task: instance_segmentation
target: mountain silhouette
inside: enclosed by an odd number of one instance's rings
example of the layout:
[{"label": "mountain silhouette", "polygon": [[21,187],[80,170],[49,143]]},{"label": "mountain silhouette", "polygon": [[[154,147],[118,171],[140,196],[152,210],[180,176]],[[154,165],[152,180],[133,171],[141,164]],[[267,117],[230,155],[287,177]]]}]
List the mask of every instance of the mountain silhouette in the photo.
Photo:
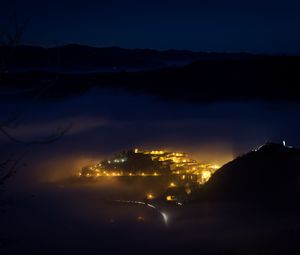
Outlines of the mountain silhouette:
[{"label": "mountain silhouette", "polygon": [[294,201],[299,194],[300,189],[300,149],[289,147],[282,144],[272,143],[267,143],[259,148],[237,158],[221,167],[211,178],[204,187],[202,192],[211,198],[232,199],[254,199],[258,200],[263,199],[276,200],[280,198],[286,200],[290,200]]},{"label": "mountain silhouette", "polygon": [[162,67],[183,65],[198,61],[211,61],[229,59],[251,58],[255,55],[244,53],[218,53],[196,52],[185,50],[169,50],[161,51],[150,49],[127,49],[116,47],[110,47],[100,48],[74,44],[70,44],[62,46],[50,48],[37,47],[35,46],[0,47],[1,57],[5,59],[6,66],[9,70],[16,71],[20,70],[24,71],[33,70],[58,70],[62,72],[77,71],[93,71],[98,70],[113,71],[118,71],[127,70],[128,68],[145,69],[162,68]]},{"label": "mountain silhouette", "polygon": [[[81,93],[91,87],[118,89],[131,92],[148,94],[166,100],[190,102],[202,102],[226,100],[261,100],[274,101],[279,100],[296,102],[300,101],[300,96],[298,92],[300,60],[300,56],[270,56],[243,54],[209,53],[171,50],[167,51],[143,50],[130,50],[118,48],[98,48],[76,45],[69,45],[50,49],[27,46],[21,46],[9,51],[2,48],[5,61],[7,68],[7,72],[2,72],[1,79],[1,86],[31,88],[38,84],[43,84],[49,88],[44,95],[48,97],[68,96],[77,93]],[[51,83],[50,87],[47,83]]]}]

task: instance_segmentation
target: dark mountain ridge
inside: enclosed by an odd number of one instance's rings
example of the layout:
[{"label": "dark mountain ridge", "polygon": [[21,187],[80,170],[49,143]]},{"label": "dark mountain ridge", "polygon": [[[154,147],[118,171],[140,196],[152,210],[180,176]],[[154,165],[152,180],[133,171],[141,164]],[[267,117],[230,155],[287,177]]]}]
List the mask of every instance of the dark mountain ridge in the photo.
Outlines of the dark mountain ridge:
[{"label": "dark mountain ridge", "polygon": [[75,68],[82,71],[87,70],[93,71],[92,68],[101,67],[109,71],[118,71],[128,68],[139,68],[143,69],[160,68],[170,66],[175,66],[187,64],[197,61],[212,61],[228,59],[241,59],[254,57],[254,55],[245,53],[236,53],[196,52],[185,50],[169,50],[161,51],[149,49],[125,49],[117,47],[111,47],[99,48],[75,44],[71,44],[52,48],[47,48],[31,46],[5,47],[0,47],[1,54],[6,61],[8,70],[16,71],[21,70],[36,70],[55,69],[63,72]]},{"label": "dark mountain ridge", "polygon": [[300,190],[300,149],[290,147],[283,144],[267,143],[259,148],[237,158],[221,167],[212,177],[205,186],[202,192],[210,198],[227,199],[253,199],[258,200],[262,199],[275,200],[279,198],[286,200],[293,200],[298,198]]},{"label": "dark mountain ridge", "polygon": [[[300,57],[294,56],[272,56],[254,55],[243,53],[239,54],[211,53],[172,50],[162,51],[137,49],[131,50],[113,47],[109,48],[96,48],[78,45],[68,45],[55,48],[47,48],[28,46],[20,46],[15,48],[1,47],[4,66],[1,75],[0,85],[4,86],[28,88],[47,86],[47,93],[42,93],[47,97],[65,96],[83,92],[91,87],[118,89],[139,93],[149,94],[163,99],[190,102],[201,102],[227,100],[271,100],[300,101],[298,87],[300,83]],[[37,91],[31,91],[34,95]]]}]

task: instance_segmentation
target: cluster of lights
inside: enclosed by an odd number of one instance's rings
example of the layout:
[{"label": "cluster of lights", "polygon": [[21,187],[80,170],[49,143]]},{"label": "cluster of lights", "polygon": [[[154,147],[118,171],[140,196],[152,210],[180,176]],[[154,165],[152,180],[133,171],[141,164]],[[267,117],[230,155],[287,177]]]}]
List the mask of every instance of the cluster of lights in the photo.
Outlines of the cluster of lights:
[{"label": "cluster of lights", "polygon": [[151,151],[145,151],[144,154],[156,155],[160,155],[165,154],[165,151],[161,150],[155,150]]},{"label": "cluster of lights", "polygon": [[[114,159],[114,162],[117,163],[123,163],[127,160],[124,158],[120,159]],[[107,162],[110,163],[110,161]]]},{"label": "cluster of lights", "polygon": [[155,176],[159,176],[161,175],[156,172],[152,173],[143,173],[145,172],[139,173],[131,173],[114,172],[105,171],[101,172],[97,172],[94,174],[89,173],[83,174],[82,172],[78,172],[78,177],[113,177],[128,176],[132,177],[136,176],[136,177],[140,176],[145,177]]},{"label": "cluster of lights", "polygon": [[[164,162],[170,166],[171,174],[179,176],[179,180],[184,181],[190,181],[197,182],[200,184],[207,182],[211,176],[220,166],[213,164],[201,164],[195,160],[190,159],[185,153],[175,152],[168,152],[163,150],[141,151],[137,149],[134,149],[134,153],[146,154],[151,155],[152,160]],[[124,176],[137,177],[141,176],[142,177],[159,176],[163,173],[158,172],[154,169],[152,173],[140,171],[138,172],[125,172],[121,170],[122,168],[121,164],[127,161],[127,156],[121,157],[106,161],[107,164],[112,164],[113,169],[105,169],[105,165],[97,164],[86,168],[81,170],[78,174],[79,177],[115,177]],[[168,187],[175,187],[178,185],[172,182]]]},{"label": "cluster of lights", "polygon": [[[130,172],[128,173],[119,172],[103,171],[95,170],[93,174],[89,172],[84,174],[80,170],[77,174],[78,177],[119,177],[123,176],[136,177],[150,177],[152,176],[157,177],[162,175],[156,172],[148,173],[143,172],[135,173]],[[200,184],[207,182],[212,175],[212,171],[210,170],[203,170],[195,172],[189,173],[192,171],[186,170],[185,172],[175,171],[172,172],[172,174],[179,175],[181,180],[193,180],[197,179]],[[177,185],[173,182],[169,183],[169,187],[176,187]]]}]

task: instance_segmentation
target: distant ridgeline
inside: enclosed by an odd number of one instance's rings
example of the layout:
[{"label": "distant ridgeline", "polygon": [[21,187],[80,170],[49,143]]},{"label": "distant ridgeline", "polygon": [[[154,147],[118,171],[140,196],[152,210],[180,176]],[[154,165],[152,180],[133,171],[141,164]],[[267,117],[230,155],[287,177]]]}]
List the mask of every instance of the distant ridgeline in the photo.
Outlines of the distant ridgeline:
[{"label": "distant ridgeline", "polygon": [[[47,49],[39,47],[22,46],[14,48],[0,47],[0,51],[4,64],[1,74],[1,85],[4,87],[21,89],[22,95],[33,96],[38,95],[48,98],[66,97],[83,93],[90,88],[121,89],[126,91],[155,96],[165,100],[171,100],[187,102],[204,102],[230,100],[267,100],[300,101],[300,97],[298,92],[300,60],[300,56],[271,56],[246,54],[206,53],[200,52],[178,51],[130,50],[116,48],[98,48],[76,45],[69,45],[60,47]],[[44,91],[43,87],[47,87],[47,93],[42,93],[38,90]]]},{"label": "distant ridgeline", "polygon": [[170,152],[162,150],[143,151],[135,149],[116,154],[114,158],[108,160],[104,160],[97,164],[92,166],[88,166],[83,168],[79,171],[78,176],[82,178],[110,177],[125,176],[135,177],[133,176],[154,177],[164,175],[177,175],[183,180],[187,179],[192,180],[201,184],[205,183],[219,167],[218,165],[204,164],[200,163],[196,160],[189,158],[186,153]]}]

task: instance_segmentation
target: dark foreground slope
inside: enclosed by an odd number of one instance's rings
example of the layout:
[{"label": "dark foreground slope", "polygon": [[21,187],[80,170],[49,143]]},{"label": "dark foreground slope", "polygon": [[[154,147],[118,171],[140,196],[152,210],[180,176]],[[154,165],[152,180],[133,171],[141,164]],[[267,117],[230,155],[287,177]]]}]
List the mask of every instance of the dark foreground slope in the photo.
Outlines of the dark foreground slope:
[{"label": "dark foreground slope", "polygon": [[256,201],[278,201],[294,202],[298,199],[300,192],[300,150],[295,148],[287,147],[280,144],[268,143],[257,150],[254,150],[228,163],[218,170],[204,188],[205,195],[211,198],[224,199],[253,199]]}]

